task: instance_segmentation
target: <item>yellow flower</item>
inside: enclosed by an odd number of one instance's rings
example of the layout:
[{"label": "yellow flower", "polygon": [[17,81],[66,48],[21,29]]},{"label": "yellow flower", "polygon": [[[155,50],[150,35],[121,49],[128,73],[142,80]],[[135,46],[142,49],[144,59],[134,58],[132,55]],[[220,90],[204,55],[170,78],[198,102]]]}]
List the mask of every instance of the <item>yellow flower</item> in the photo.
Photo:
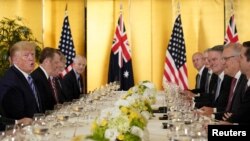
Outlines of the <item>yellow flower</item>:
[{"label": "yellow flower", "polygon": [[127,93],[129,95],[131,95],[133,93],[132,89],[129,89]]},{"label": "yellow flower", "polygon": [[118,140],[122,141],[123,139],[124,141],[124,135],[123,134],[119,134],[118,136]]},{"label": "yellow flower", "polygon": [[95,123],[94,121],[91,126],[91,130],[94,131],[96,129],[97,125],[96,121]]},{"label": "yellow flower", "polygon": [[83,141],[84,139],[84,135],[79,135],[74,137],[73,136],[72,141]]},{"label": "yellow flower", "polygon": [[107,120],[103,119],[101,123],[101,126],[106,126],[107,124]]},{"label": "yellow flower", "polygon": [[138,105],[139,104],[135,103],[131,106],[136,107],[138,107]]},{"label": "yellow flower", "polygon": [[132,111],[130,112],[130,116],[129,116],[131,119],[138,118],[138,114],[136,112]]},{"label": "yellow flower", "polygon": [[124,107],[121,107],[121,109],[122,113],[127,114],[128,112],[128,108]]},{"label": "yellow flower", "polygon": [[141,123],[146,124],[147,121],[143,118],[138,119],[141,121],[139,122],[143,122]]}]

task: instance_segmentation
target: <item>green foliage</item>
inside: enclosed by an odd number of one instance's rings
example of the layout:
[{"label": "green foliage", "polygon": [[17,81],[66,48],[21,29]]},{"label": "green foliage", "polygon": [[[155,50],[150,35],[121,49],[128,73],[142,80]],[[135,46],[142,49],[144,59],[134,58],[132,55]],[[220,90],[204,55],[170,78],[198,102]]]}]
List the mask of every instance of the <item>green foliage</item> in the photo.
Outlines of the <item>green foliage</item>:
[{"label": "green foliage", "polygon": [[29,28],[22,23],[22,18],[18,17],[14,19],[10,19],[5,17],[0,21],[0,78],[8,68],[10,64],[9,65],[8,56],[9,56],[8,52],[10,47],[14,44],[19,41],[25,40],[28,41],[32,41],[37,44],[36,51],[36,57],[38,57],[41,51],[41,49],[38,45],[38,44],[42,44],[33,36],[33,34],[30,28]]},{"label": "green foliage", "polygon": [[137,136],[128,132],[124,135],[124,141],[141,141],[140,137]]},{"label": "green foliage", "polygon": [[97,141],[110,141],[104,137],[105,131],[107,128],[108,127],[98,126],[97,126],[92,135],[86,137],[86,138],[91,139]]},{"label": "green foliage", "polygon": [[146,108],[147,106],[147,110],[151,115],[153,112],[153,110],[149,102],[146,101],[145,104]]}]

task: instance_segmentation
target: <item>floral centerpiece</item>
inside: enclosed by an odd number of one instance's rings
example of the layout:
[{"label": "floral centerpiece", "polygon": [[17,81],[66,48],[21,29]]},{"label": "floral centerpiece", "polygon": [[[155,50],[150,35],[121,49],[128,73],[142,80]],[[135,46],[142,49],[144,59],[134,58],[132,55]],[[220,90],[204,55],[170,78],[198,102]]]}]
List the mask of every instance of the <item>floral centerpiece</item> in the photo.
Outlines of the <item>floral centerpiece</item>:
[{"label": "floral centerpiece", "polygon": [[143,81],[128,90],[127,93],[121,96],[114,105],[114,107],[102,110],[100,115],[92,124],[92,134],[85,138],[98,141],[143,141],[148,140],[147,128],[147,121],[152,115],[152,111],[151,104],[155,103],[156,97],[156,91],[155,87],[153,83],[148,81]]},{"label": "floral centerpiece", "polygon": [[148,119],[153,115],[151,105],[155,103],[156,99],[156,89],[153,83],[149,81],[141,81],[139,84],[132,87],[128,90],[128,92],[121,96],[121,99],[116,102],[115,105],[119,107],[119,106],[123,106],[132,107],[136,109],[147,119]]},{"label": "floral centerpiece", "polygon": [[147,120],[135,109],[131,107],[132,108],[130,108],[122,106],[120,108],[116,107],[104,109],[101,113],[100,117],[93,122],[92,127],[92,135],[86,137],[89,139],[91,139],[99,141],[118,141],[116,140],[125,141],[139,141],[143,140],[144,132],[144,130],[147,124]]},{"label": "floral centerpiece", "polygon": [[130,88],[126,94],[121,97],[124,99],[125,99],[130,96],[135,95],[135,94],[142,95],[146,101],[150,103],[148,104],[154,104],[156,100],[156,89],[153,83],[149,81],[140,81],[138,85],[134,85],[136,86]]}]

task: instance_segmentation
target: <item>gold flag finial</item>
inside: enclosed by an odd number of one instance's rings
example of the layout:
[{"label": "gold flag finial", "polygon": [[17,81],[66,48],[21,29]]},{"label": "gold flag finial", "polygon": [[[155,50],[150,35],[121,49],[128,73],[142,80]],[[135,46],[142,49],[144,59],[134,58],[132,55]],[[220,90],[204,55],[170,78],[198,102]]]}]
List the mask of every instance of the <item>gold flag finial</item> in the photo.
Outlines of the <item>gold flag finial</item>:
[{"label": "gold flag finial", "polygon": [[231,16],[234,12],[234,4],[233,0],[231,0],[230,3],[231,9],[230,7],[231,12]]},{"label": "gold flag finial", "polygon": [[68,6],[66,2],[65,11],[67,11],[67,6]]},{"label": "gold flag finial", "polygon": [[123,6],[122,8],[122,3],[120,1],[120,12],[122,12]]},{"label": "gold flag finial", "polygon": [[179,16],[180,12],[180,4],[179,0],[178,0],[177,5],[177,13]]}]

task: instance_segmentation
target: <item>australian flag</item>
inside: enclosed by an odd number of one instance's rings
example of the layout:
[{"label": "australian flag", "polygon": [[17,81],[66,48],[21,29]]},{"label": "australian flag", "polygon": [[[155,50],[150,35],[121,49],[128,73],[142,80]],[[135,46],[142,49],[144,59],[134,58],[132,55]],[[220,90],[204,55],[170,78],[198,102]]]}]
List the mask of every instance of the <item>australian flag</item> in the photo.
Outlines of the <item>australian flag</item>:
[{"label": "australian flag", "polygon": [[129,48],[128,38],[127,38],[125,26],[123,20],[122,15],[121,13],[118,22],[118,24],[116,28],[113,41],[110,58],[109,71],[108,78],[108,82],[112,82],[117,81],[120,85],[120,90],[127,90],[131,87],[134,86],[134,82],[132,66],[131,51],[130,46]]}]

